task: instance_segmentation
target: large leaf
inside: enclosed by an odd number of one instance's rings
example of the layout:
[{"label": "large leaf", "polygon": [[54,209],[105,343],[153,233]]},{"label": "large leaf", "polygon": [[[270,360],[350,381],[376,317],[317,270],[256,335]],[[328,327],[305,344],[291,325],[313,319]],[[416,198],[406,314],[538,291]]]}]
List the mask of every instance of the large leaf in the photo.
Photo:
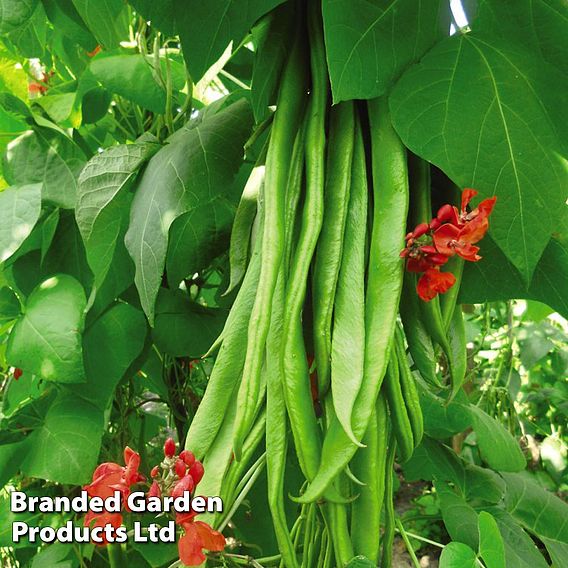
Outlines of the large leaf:
[{"label": "large leaf", "polygon": [[128,17],[126,5],[122,0],[72,0],[74,6],[84,22],[100,44],[107,49],[118,47],[121,41],[128,41],[129,37],[128,32]]},{"label": "large leaf", "polygon": [[251,128],[252,117],[249,105],[245,100],[241,100],[214,114],[208,114],[200,124],[177,132],[169,144],[158,152],[150,161],[140,181],[131,209],[130,223],[125,242],[136,267],[135,280],[142,306],[150,321],[154,320],[154,303],[161,283],[168,243],[168,232],[175,219],[181,215],[209,204],[213,210],[217,202],[224,199],[223,195],[239,168],[243,153],[243,146]]},{"label": "large leaf", "polygon": [[448,447],[426,436],[416,449],[412,457],[404,465],[405,479],[410,482],[419,480],[436,481],[445,481],[453,483],[467,500],[480,500],[490,503],[499,503],[503,495],[505,485],[501,477],[491,470],[467,463]]},{"label": "large leaf", "polygon": [[48,17],[55,29],[79,44],[89,52],[96,48],[97,42],[95,38],[90,32],[79,14],[72,3],[67,0],[43,0],[43,4]]},{"label": "large leaf", "polygon": [[477,13],[471,24],[474,30],[483,30],[483,32],[506,37],[510,40],[519,42],[529,46],[543,57],[547,61],[558,67],[564,74],[568,73],[568,35],[565,30],[568,23],[568,4],[563,0],[480,0]]},{"label": "large leaf", "polygon": [[548,564],[543,557],[528,534],[522,529],[513,517],[502,508],[494,507],[488,510],[495,519],[498,525],[500,533],[504,543],[506,563],[506,568],[547,568]]},{"label": "large leaf", "polygon": [[523,470],[526,465],[526,460],[515,438],[494,418],[490,416],[474,405],[468,407],[473,420],[473,428],[475,432],[478,445],[481,455],[488,465],[494,469],[507,472],[515,472]]},{"label": "large leaf", "polygon": [[39,127],[32,131],[26,132],[9,144],[4,157],[4,176],[9,183],[16,185],[43,182],[42,199],[53,203],[63,208],[72,209],[75,204],[77,188],[77,178],[85,162],[85,155],[73,141],[57,131]]},{"label": "large leaf", "polygon": [[438,0],[427,0],[417,3],[413,0],[352,0],[348,2],[341,0],[323,0],[323,12],[327,57],[334,102],[345,100],[374,98],[384,93],[407,66],[421,57],[438,40],[449,34],[450,19],[448,2]]},{"label": "large leaf", "polygon": [[503,541],[497,523],[490,513],[483,511],[479,513],[478,521],[479,535],[479,552],[487,568],[501,568],[505,566],[505,550]]},{"label": "large leaf", "polygon": [[93,275],[88,265],[84,245],[73,215],[71,211],[63,211],[59,221],[51,244],[40,266],[40,272],[43,277],[47,277],[52,274],[58,272],[64,273],[72,276],[82,284],[83,288],[87,291],[91,289],[93,282]]},{"label": "large leaf", "polygon": [[282,69],[289,50],[289,42],[291,26],[293,22],[292,5],[286,2],[264,18],[253,28],[252,33],[256,46],[251,87],[251,102],[256,121],[260,122],[266,118],[270,112],[268,106],[275,103],[277,89]]},{"label": "large leaf", "polygon": [[391,98],[391,107],[394,125],[406,145],[414,152],[437,165],[459,186],[477,188],[483,197],[497,195],[498,201],[492,215],[490,232],[494,240],[519,271],[526,287],[554,229],[558,225],[567,193],[566,170],[562,156],[565,150],[554,125],[560,118],[560,107],[554,104],[544,104],[548,90],[566,89],[565,78],[530,51],[496,39],[468,33],[460,34],[443,41],[431,50],[419,64],[409,69],[395,86]]},{"label": "large leaf", "polygon": [[521,474],[502,473],[508,488],[505,495],[505,506],[514,518],[524,526],[527,530],[536,535],[543,541],[552,556],[563,558],[562,562],[557,565],[562,566],[567,557],[568,547],[568,505],[556,496],[538,485],[526,476]]},{"label": "large leaf", "polygon": [[100,285],[108,272],[118,241],[123,216],[128,210],[129,200],[121,198],[138,173],[141,166],[161,147],[155,141],[149,141],[111,147],[91,158],[81,173],[79,179],[76,213],[77,223],[85,244],[89,264],[95,275],[96,285]]},{"label": "large leaf", "polygon": [[536,268],[530,285],[527,291],[519,271],[508,261],[503,253],[495,244],[489,236],[483,240],[483,261],[475,263],[466,263],[459,296],[459,303],[480,303],[511,299],[528,298],[545,303],[568,319],[568,240],[564,237],[551,239],[546,248]]},{"label": "large leaf", "polygon": [[188,356],[194,359],[203,356],[209,349],[222,330],[227,315],[225,311],[218,308],[206,308],[190,301],[184,293],[161,289],[156,304],[155,326],[153,332],[153,339],[160,351],[177,357]]},{"label": "large leaf", "polygon": [[11,187],[0,192],[0,262],[3,262],[13,254],[30,234],[40,216],[41,208],[41,184],[31,184],[18,187]]},{"label": "large leaf", "polygon": [[14,45],[21,56],[29,58],[40,57],[44,55],[47,33],[47,21],[45,11],[41,2],[37,1],[24,0],[21,2],[18,0],[8,0],[8,4],[16,4],[33,5],[36,7],[30,17],[26,19],[23,24],[4,36],[4,40]]},{"label": "large leaf", "polygon": [[14,319],[20,315],[20,303],[15,293],[9,287],[2,287],[0,290],[0,324],[3,324]]},{"label": "large leaf", "polygon": [[205,73],[221,56],[231,41],[238,45],[258,18],[283,2],[283,0],[211,0],[205,3],[200,0],[174,0],[178,31],[180,37],[188,68],[194,82],[198,82]]},{"label": "large leaf", "polygon": [[166,102],[166,92],[163,86],[158,83],[153,73],[150,61],[140,54],[131,54],[129,55],[119,55],[99,56],[94,58],[90,65],[90,70],[99,82],[107,89],[155,113],[164,113]]},{"label": "large leaf", "polygon": [[185,278],[203,270],[208,267],[215,258],[228,248],[230,239],[230,234],[238,202],[251,170],[250,164],[245,163],[241,167],[232,184],[226,188],[221,197],[212,204],[208,203],[201,205],[177,218],[170,228],[168,248],[166,260],[166,269],[169,286],[175,287]]},{"label": "large leaf", "polygon": [[439,568],[474,568],[477,566],[476,553],[467,545],[460,542],[451,542],[445,546],[440,557]]},{"label": "large leaf", "polygon": [[174,7],[174,0],[161,0],[157,2],[153,0],[131,0],[129,2],[144,19],[151,22],[151,25],[156,27],[166,34],[171,36],[175,34],[176,13]]},{"label": "large leaf", "polygon": [[97,462],[102,436],[106,426],[104,416],[118,382],[143,349],[146,333],[146,326],[142,312],[128,305],[119,304],[104,314],[85,334],[84,343],[86,383],[79,386],[64,386],[46,415],[44,424],[30,436],[29,445],[30,450],[22,466],[23,472],[30,476],[53,480],[62,483],[80,484],[88,480]]},{"label": "large leaf", "polygon": [[448,532],[452,539],[466,544],[476,551],[479,545],[478,516],[474,509],[466,502],[464,498],[453,492],[447,484],[439,482],[435,482],[435,487],[438,494],[444,524]]},{"label": "large leaf", "polygon": [[84,381],[83,358],[81,344],[86,298],[82,286],[71,276],[60,274],[46,280],[32,292],[28,299],[24,313],[15,325],[8,340],[7,359],[10,364],[47,380],[68,383]]},{"label": "large leaf", "polygon": [[467,407],[467,398],[461,393],[453,400],[449,403],[443,398],[435,396],[428,388],[424,388],[419,391],[421,405],[424,416],[424,424],[425,432],[431,437],[439,439],[446,439],[457,433],[462,432],[471,425],[471,419]]},{"label": "large leaf", "polygon": [[24,26],[32,16],[40,0],[0,0],[0,34],[6,34],[14,31]]}]

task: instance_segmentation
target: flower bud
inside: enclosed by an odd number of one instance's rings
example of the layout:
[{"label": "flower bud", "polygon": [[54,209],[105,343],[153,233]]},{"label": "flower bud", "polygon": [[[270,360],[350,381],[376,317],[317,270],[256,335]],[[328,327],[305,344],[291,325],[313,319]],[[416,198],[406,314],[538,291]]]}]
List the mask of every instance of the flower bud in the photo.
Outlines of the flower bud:
[{"label": "flower bud", "polygon": [[175,498],[183,496],[184,492],[188,491],[192,492],[195,486],[194,480],[191,475],[187,474],[181,479],[177,482],[173,489],[171,493],[171,497]]},{"label": "flower bud", "polygon": [[437,215],[437,219],[441,222],[448,221],[452,218],[453,214],[453,208],[450,204],[446,204],[439,208]]},{"label": "flower bud", "polygon": [[418,238],[422,236],[428,232],[429,231],[429,227],[428,223],[422,223],[418,225],[417,225],[412,234],[413,238]]},{"label": "flower bud", "polygon": [[204,468],[201,462],[199,461],[195,461],[195,462],[191,467],[189,470],[189,474],[193,479],[196,485],[200,482],[203,477],[204,473]]},{"label": "flower bud", "polygon": [[186,472],[186,465],[184,461],[180,459],[177,459],[175,465],[175,471],[177,475],[180,479],[183,478]]},{"label": "flower bud", "polygon": [[179,458],[189,467],[191,467],[195,462],[195,458],[194,454],[190,451],[186,450],[184,450],[180,453]]},{"label": "flower bud", "polygon": [[164,453],[165,457],[170,458],[174,456],[176,451],[176,445],[173,439],[173,438],[170,437],[165,441],[164,446]]},{"label": "flower bud", "polygon": [[437,218],[433,218],[431,221],[429,226],[431,231],[435,231],[441,225],[441,221]]},{"label": "flower bud", "polygon": [[153,481],[148,493],[148,497],[160,497],[161,495],[161,491],[159,486],[157,482]]},{"label": "flower bud", "polygon": [[150,474],[152,478],[156,478],[159,474],[160,467],[157,465],[153,467]]}]

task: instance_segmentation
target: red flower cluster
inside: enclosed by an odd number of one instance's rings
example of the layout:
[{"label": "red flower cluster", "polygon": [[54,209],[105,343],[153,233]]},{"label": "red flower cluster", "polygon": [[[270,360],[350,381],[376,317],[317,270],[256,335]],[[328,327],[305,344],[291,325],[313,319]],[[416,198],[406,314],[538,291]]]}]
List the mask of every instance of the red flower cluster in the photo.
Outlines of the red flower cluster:
[{"label": "red flower cluster", "polygon": [[[196,459],[192,452],[184,450],[176,457],[176,446],[173,438],[168,438],[164,445],[164,451],[165,459],[160,465],[153,468],[150,475],[153,479],[148,496],[155,496],[168,495],[174,497],[182,497],[185,491],[193,492],[195,488],[202,479],[204,474],[204,469],[202,463]],[[183,533],[178,542],[178,549],[181,562],[187,566],[198,566],[206,560],[202,550],[205,549],[211,551],[222,551],[225,546],[225,539],[222,534],[214,530],[206,523],[195,520],[197,513],[191,511],[190,513],[176,514],[176,523],[182,528]]]},{"label": "red flower cluster", "polygon": [[[93,474],[91,483],[83,487],[90,497],[100,497],[104,499],[113,496],[115,491],[121,491],[123,503],[127,499],[132,485],[146,480],[138,471],[140,464],[140,455],[127,446],[124,451],[125,467],[109,461],[98,466]],[[97,513],[89,511],[84,520],[84,526],[103,527],[108,524],[112,525],[115,529],[121,526],[123,518],[121,513],[111,513],[107,512]]]},{"label": "red flower cluster", "polygon": [[[148,492],[148,497],[160,497],[164,495],[174,497],[182,497],[185,491],[193,492],[203,477],[204,471],[202,463],[196,459],[192,452],[185,450],[176,455],[176,444],[172,438],[168,438],[164,445],[164,461],[151,470],[152,483]],[[146,480],[138,471],[140,464],[140,455],[126,446],[124,453],[125,466],[110,462],[99,465],[93,474],[92,482],[83,488],[90,497],[100,497],[104,499],[113,496],[116,491],[121,491],[122,502],[126,504],[132,485]],[[176,515],[175,523],[182,528],[183,533],[178,543],[180,559],[185,566],[198,566],[206,560],[202,550],[221,551],[225,548],[225,539],[222,534],[214,530],[206,523],[195,520],[197,513],[193,512]],[[84,519],[84,526],[103,527],[110,524],[115,530],[122,525],[123,519],[122,513],[97,513],[89,512]]]},{"label": "red flower cluster", "polygon": [[483,200],[475,209],[468,211],[469,202],[477,195],[477,191],[472,189],[463,189],[460,210],[448,204],[443,205],[430,223],[421,223],[410,233],[406,235],[406,246],[399,256],[407,259],[407,270],[411,272],[422,273],[417,284],[418,295],[425,301],[430,301],[440,293],[445,293],[455,282],[455,276],[448,272],[441,272],[440,267],[456,254],[467,261],[476,262],[482,258],[478,255],[479,247],[475,246],[484,236],[489,226],[488,218],[492,211],[496,201],[496,197]]}]

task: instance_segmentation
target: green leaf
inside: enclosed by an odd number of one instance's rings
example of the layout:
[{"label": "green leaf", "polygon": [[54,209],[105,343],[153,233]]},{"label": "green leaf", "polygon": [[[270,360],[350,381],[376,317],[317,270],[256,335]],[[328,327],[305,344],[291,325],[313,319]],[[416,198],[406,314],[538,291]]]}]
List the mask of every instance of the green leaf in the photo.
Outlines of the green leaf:
[{"label": "green leaf", "polygon": [[465,464],[465,472],[466,476],[465,481],[464,493],[467,500],[480,499],[489,503],[499,503],[504,495],[505,489],[505,484],[503,480],[497,473],[492,470],[488,469],[468,463]]},{"label": "green leaf", "polygon": [[429,0],[417,3],[412,0],[382,0],[371,2],[364,0],[323,0],[323,16],[328,64],[334,103],[344,100],[376,98],[386,92],[393,82],[408,65],[417,60],[434,44],[449,34],[450,20],[448,3],[438,0]]},{"label": "green leaf", "polygon": [[568,505],[556,496],[538,485],[526,476],[521,474],[501,473],[508,487],[505,496],[505,505],[510,514],[528,530],[540,538],[544,543],[552,556],[559,555],[566,559],[565,553],[568,549]]},{"label": "green leaf", "polygon": [[464,488],[466,476],[463,461],[448,447],[424,435],[422,443],[416,448],[411,458],[403,466],[405,477],[410,482],[420,479],[427,480],[437,480],[450,481],[460,487]]},{"label": "green leaf", "polygon": [[180,291],[175,292],[161,288],[156,304],[155,326],[153,332],[153,339],[160,351],[176,357],[188,356],[193,359],[199,358],[205,354],[222,331],[227,314],[224,310],[212,308],[206,308],[189,300],[186,294]]},{"label": "green leaf", "polygon": [[177,218],[170,227],[166,266],[168,281],[171,287],[177,286],[183,278],[207,268],[214,259],[228,248],[232,222],[234,218],[239,192],[242,186],[237,183],[227,189],[225,193],[212,203],[203,204]]},{"label": "green leaf", "polygon": [[[33,1],[35,8],[31,16],[26,19],[25,23],[5,36],[5,40],[13,44],[17,49],[20,55],[27,58],[42,57],[45,49],[47,33],[47,21],[45,11],[41,2]],[[28,4],[30,0],[24,0],[23,4]]]},{"label": "green leaf", "polygon": [[125,3],[121,0],[72,0],[74,6],[84,22],[102,47],[106,49],[111,49],[119,46],[121,41],[128,41],[129,37],[128,30],[128,15]]},{"label": "green leaf", "polygon": [[79,44],[87,51],[90,52],[96,48],[97,41],[88,29],[84,22],[72,3],[67,0],[43,0],[43,4],[48,17],[55,29]]},{"label": "green leaf", "polygon": [[194,82],[198,82],[209,68],[219,59],[232,40],[235,49],[245,35],[250,29],[256,20],[284,1],[282,0],[214,0],[204,3],[200,0],[174,0],[174,6],[179,33],[188,68]]},{"label": "green leaf", "polygon": [[91,158],[82,171],[79,178],[76,214],[77,223],[85,244],[89,264],[95,275],[95,283],[98,287],[105,279],[117,246],[124,215],[128,210],[129,202],[128,198],[122,198],[142,166],[160,147],[157,141],[148,141],[111,147]]},{"label": "green leaf", "polygon": [[9,337],[7,351],[7,358],[11,365],[20,368],[26,373],[35,374],[47,380],[68,383],[84,381],[83,359],[81,344],[81,336],[84,319],[83,313],[86,303],[84,290],[76,280],[68,275],[60,274],[46,280],[32,292],[27,302],[23,316],[16,323]]},{"label": "green leaf", "polygon": [[252,36],[256,46],[251,87],[251,102],[256,122],[266,119],[270,112],[268,106],[276,103],[276,94],[282,69],[290,48],[289,43],[293,16],[290,3],[285,3],[274,10],[259,22],[252,30]]},{"label": "green leaf", "polygon": [[128,55],[99,55],[92,60],[89,69],[100,83],[111,92],[119,95],[157,114],[165,113],[166,97],[166,92],[163,86],[158,83],[152,69],[151,62],[142,55],[138,54]]},{"label": "green leaf", "polygon": [[85,156],[76,144],[72,140],[52,129],[38,127],[33,131],[28,131],[11,142],[4,157],[4,176],[9,183],[16,185],[43,182],[42,200],[47,201],[66,209],[72,209],[75,204],[77,188],[77,178],[85,162]]},{"label": "green leaf", "polygon": [[423,441],[416,449],[412,457],[403,465],[405,479],[410,482],[419,480],[434,481],[445,481],[453,483],[467,500],[480,500],[490,503],[496,503],[500,502],[505,490],[505,485],[501,477],[491,470],[467,463],[448,447],[437,441],[425,436]]},{"label": "green leaf", "polygon": [[551,239],[548,244],[536,268],[528,292],[520,274],[490,238],[486,237],[482,243],[483,261],[475,263],[466,263],[458,303],[481,303],[512,299],[529,298],[543,302],[568,319],[568,241],[564,237]]},{"label": "green leaf", "polygon": [[31,233],[39,218],[41,211],[41,184],[31,184],[18,187],[11,187],[0,191],[0,262],[7,260],[20,246]]},{"label": "green leaf", "polygon": [[452,491],[447,484],[440,482],[436,482],[435,487],[439,497],[441,510],[444,523],[447,530],[452,539],[466,544],[476,551],[479,544],[478,521],[478,517],[475,511],[463,498]]},{"label": "green leaf", "polygon": [[224,193],[238,170],[242,157],[244,144],[251,128],[252,118],[249,105],[245,100],[241,100],[214,114],[208,114],[200,124],[177,132],[168,145],[161,149],[150,161],[139,183],[131,210],[130,224],[125,240],[127,248],[136,266],[135,280],[142,306],[149,319],[153,324],[155,299],[161,283],[167,249],[169,229],[176,218],[208,204],[211,208],[224,199]]},{"label": "green leaf", "polygon": [[472,29],[499,36],[527,45],[545,60],[559,68],[563,73],[568,74],[568,35],[565,28],[568,23],[568,6],[564,0],[480,0],[477,14],[471,23]]},{"label": "green leaf", "polygon": [[506,562],[507,568],[547,568],[548,564],[535,545],[533,541],[519,525],[512,516],[501,508],[494,507],[488,510],[497,522],[504,543]]},{"label": "green leaf", "polygon": [[445,546],[440,557],[439,568],[476,568],[476,553],[468,546],[460,542],[451,542]]},{"label": "green leaf", "polygon": [[41,248],[41,261],[43,262],[55,236],[59,224],[60,216],[60,209],[54,209],[46,218],[43,222],[41,229],[42,229]]},{"label": "green leaf", "polygon": [[39,0],[0,0],[0,34],[6,34],[14,31],[24,26],[32,16],[39,3]]},{"label": "green leaf", "polygon": [[485,511],[481,511],[478,518],[479,538],[479,553],[485,564],[486,568],[503,568],[505,565],[505,552],[504,545],[497,523],[490,513]]},{"label": "green leaf", "polygon": [[560,119],[561,105],[548,103],[546,92],[565,88],[565,78],[532,53],[494,38],[468,33],[454,36],[438,44],[423,59],[404,74],[395,87],[391,96],[391,107],[394,126],[406,145],[414,152],[438,166],[459,186],[476,188],[484,198],[495,194],[499,198],[491,217],[490,230],[493,239],[518,270],[527,287],[554,228],[559,224],[566,195],[566,176],[563,162],[564,146],[557,134],[555,122]]},{"label": "green leaf", "polygon": [[4,287],[0,289],[0,323],[2,324],[11,321],[20,315],[20,303],[15,293],[10,288]]},{"label": "green leaf", "polygon": [[176,34],[176,21],[177,15],[174,8],[174,0],[160,0],[160,3],[153,0],[131,0],[129,2],[144,19],[151,22],[152,27],[156,27],[167,35],[172,36]]},{"label": "green leaf", "polygon": [[477,442],[482,457],[490,467],[499,471],[512,472],[522,471],[526,465],[526,460],[515,438],[494,418],[488,415],[478,407],[471,405],[468,408],[473,420],[473,428],[476,434]]},{"label": "green leaf", "polygon": [[[446,439],[457,433],[462,432],[471,425],[471,418],[467,410],[467,398],[463,396],[463,393],[455,398],[449,403],[443,398],[435,396],[427,387],[419,390],[420,397],[420,401],[424,417],[424,425],[425,431],[430,437],[440,439]],[[465,398],[466,405],[459,402]]]},{"label": "green leaf", "polygon": [[86,384],[63,387],[47,414],[44,424],[30,436],[30,450],[22,466],[22,471],[27,475],[69,484],[82,484],[89,480],[98,460],[102,436],[105,428],[105,412],[112,399],[116,385],[142,351],[146,334],[146,326],[143,315],[140,311],[126,304],[119,304],[104,314],[85,334],[84,343]]}]

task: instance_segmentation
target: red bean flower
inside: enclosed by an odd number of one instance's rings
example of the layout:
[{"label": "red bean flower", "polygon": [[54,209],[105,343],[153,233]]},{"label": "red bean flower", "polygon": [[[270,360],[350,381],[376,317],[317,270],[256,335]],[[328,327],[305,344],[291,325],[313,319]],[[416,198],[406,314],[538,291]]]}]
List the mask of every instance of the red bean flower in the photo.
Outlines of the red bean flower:
[{"label": "red bean flower", "polygon": [[221,533],[213,529],[206,523],[195,520],[196,512],[180,514],[176,515],[176,523],[182,527],[183,533],[178,542],[178,550],[181,562],[187,566],[197,566],[202,564],[206,560],[203,550],[214,551],[222,551],[225,546],[225,538]]},{"label": "red bean flower", "polygon": [[411,232],[406,235],[406,246],[399,256],[407,259],[406,269],[410,272],[422,274],[417,283],[417,294],[425,301],[430,301],[441,293],[445,293],[455,282],[455,278],[450,272],[441,272],[440,267],[446,263],[450,257],[457,255],[469,262],[480,261],[479,248],[476,244],[485,236],[489,226],[488,218],[492,211],[496,201],[496,197],[485,199],[474,209],[470,209],[470,202],[477,194],[476,189],[463,189],[460,210],[449,204],[442,205],[435,216],[429,223],[421,223]]},{"label": "red bean flower", "polygon": [[434,268],[428,268],[417,282],[417,291],[421,299],[425,301],[430,301],[439,294],[447,292],[448,289],[454,285],[456,278],[451,272],[442,272],[438,269]]},{"label": "red bean flower", "polygon": [[[140,464],[140,455],[127,446],[124,451],[124,466],[111,462],[100,464],[95,470],[90,484],[83,487],[90,497],[100,497],[104,499],[113,496],[116,491],[120,491],[124,502],[127,498],[133,485],[146,479],[138,471]],[[109,512],[96,513],[89,511],[84,520],[84,526],[103,527],[108,524],[112,525],[115,529],[122,525],[122,514],[118,512],[109,513]]]}]

